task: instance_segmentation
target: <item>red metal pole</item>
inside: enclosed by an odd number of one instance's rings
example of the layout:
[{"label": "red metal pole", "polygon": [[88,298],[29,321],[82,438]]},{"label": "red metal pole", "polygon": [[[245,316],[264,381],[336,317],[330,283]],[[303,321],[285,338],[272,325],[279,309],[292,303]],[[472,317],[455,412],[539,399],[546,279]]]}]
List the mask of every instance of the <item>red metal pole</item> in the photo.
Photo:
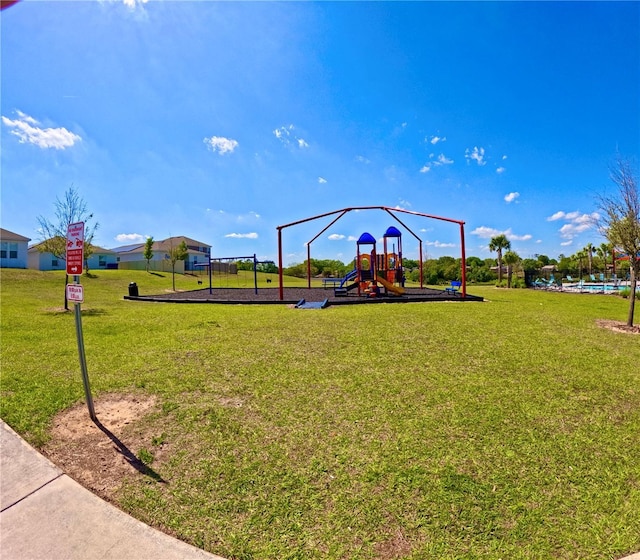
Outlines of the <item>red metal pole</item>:
[{"label": "red metal pole", "polygon": [[465,245],[464,226],[464,222],[460,222],[461,246],[461,255],[462,261],[461,265],[462,269],[461,273],[462,287],[462,297],[465,298],[466,296],[466,260]]},{"label": "red metal pole", "polygon": [[279,272],[279,298],[281,302],[284,299],[283,294],[283,270],[282,247],[282,230],[278,226],[278,258],[279,262],[278,266]]},{"label": "red metal pole", "polygon": [[419,243],[419,268],[420,286],[421,290],[424,286],[423,279],[423,261],[422,244],[422,240],[420,240]]}]

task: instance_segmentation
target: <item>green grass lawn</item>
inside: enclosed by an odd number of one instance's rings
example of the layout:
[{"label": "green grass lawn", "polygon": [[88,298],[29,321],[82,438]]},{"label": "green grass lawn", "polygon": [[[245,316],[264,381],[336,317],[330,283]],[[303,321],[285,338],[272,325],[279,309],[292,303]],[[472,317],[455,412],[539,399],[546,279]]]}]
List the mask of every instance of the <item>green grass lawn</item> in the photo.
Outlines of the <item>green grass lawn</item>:
[{"label": "green grass lawn", "polygon": [[[140,476],[127,479],[118,493],[118,505],[139,519],[162,528],[199,547],[233,559],[333,558],[348,559],[405,558],[613,559],[640,550],[640,337],[598,328],[596,319],[625,320],[629,301],[610,295],[585,295],[471,286],[468,292],[487,298],[485,303],[432,303],[338,306],[319,311],[297,310],[283,305],[245,306],[146,303],[123,300],[129,281],[136,281],[145,295],[171,289],[171,277],[124,271],[102,271],[84,278],[83,324],[89,374],[95,397],[112,392],[136,392],[157,395],[161,406],[140,422],[154,436],[139,454],[149,463],[158,440],[170,443],[171,456],[152,467],[167,483]],[[2,418],[36,447],[45,444],[53,415],[83,399],[73,314],[62,312],[63,274],[5,270],[1,272]],[[177,276],[177,289],[196,289],[194,277]]]}]

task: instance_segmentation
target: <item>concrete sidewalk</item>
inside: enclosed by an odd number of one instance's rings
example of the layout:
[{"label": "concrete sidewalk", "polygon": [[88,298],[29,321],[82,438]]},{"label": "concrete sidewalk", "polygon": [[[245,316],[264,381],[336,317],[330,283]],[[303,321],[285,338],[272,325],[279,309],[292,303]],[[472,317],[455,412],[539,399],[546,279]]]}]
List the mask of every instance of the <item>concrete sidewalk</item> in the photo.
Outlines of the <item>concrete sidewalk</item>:
[{"label": "concrete sidewalk", "polygon": [[65,474],[52,463],[21,439],[4,421],[0,420],[0,557],[4,560],[89,560],[156,559],[177,560],[225,560],[169,536],[138,521],[94,495]]}]

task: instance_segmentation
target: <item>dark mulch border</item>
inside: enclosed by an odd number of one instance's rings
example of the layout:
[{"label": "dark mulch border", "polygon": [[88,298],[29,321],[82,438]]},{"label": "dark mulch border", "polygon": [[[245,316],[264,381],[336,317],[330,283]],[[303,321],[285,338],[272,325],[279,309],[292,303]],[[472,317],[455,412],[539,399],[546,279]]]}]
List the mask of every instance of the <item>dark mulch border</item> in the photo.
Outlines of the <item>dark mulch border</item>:
[{"label": "dark mulch border", "polygon": [[403,296],[388,295],[372,298],[359,296],[354,292],[345,297],[336,297],[333,289],[313,288],[283,288],[284,300],[279,300],[279,288],[273,288],[259,288],[256,294],[254,288],[207,288],[190,291],[178,292],[170,292],[163,294],[131,296],[123,296],[127,300],[173,303],[204,303],[227,304],[277,304],[294,305],[304,299],[308,302],[318,302],[328,300],[329,305],[347,305],[360,304],[453,301],[459,302],[470,301],[484,301],[482,297],[475,296],[468,294],[464,299],[460,294],[451,295],[442,290],[426,288],[407,288]]}]

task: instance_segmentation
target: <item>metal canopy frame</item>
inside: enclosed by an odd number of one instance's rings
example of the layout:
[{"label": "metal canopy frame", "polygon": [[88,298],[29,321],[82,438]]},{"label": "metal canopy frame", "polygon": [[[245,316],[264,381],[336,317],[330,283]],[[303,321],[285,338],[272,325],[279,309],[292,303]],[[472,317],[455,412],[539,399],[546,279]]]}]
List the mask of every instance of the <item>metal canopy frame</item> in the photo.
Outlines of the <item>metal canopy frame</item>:
[{"label": "metal canopy frame", "polygon": [[401,213],[458,224],[460,228],[461,246],[461,296],[466,298],[466,261],[465,250],[464,221],[438,216],[407,210],[382,206],[365,206],[363,207],[350,207],[321,214],[286,224],[277,227],[278,235],[278,260],[279,294],[280,301],[284,299],[283,272],[282,231],[287,228],[330,216],[337,216],[307,242],[307,270],[308,288],[311,289],[311,244],[346,214],[351,211],[372,210],[381,210],[386,212],[406,229],[419,243],[420,286],[423,287],[422,239],[417,235],[394,214]]}]

